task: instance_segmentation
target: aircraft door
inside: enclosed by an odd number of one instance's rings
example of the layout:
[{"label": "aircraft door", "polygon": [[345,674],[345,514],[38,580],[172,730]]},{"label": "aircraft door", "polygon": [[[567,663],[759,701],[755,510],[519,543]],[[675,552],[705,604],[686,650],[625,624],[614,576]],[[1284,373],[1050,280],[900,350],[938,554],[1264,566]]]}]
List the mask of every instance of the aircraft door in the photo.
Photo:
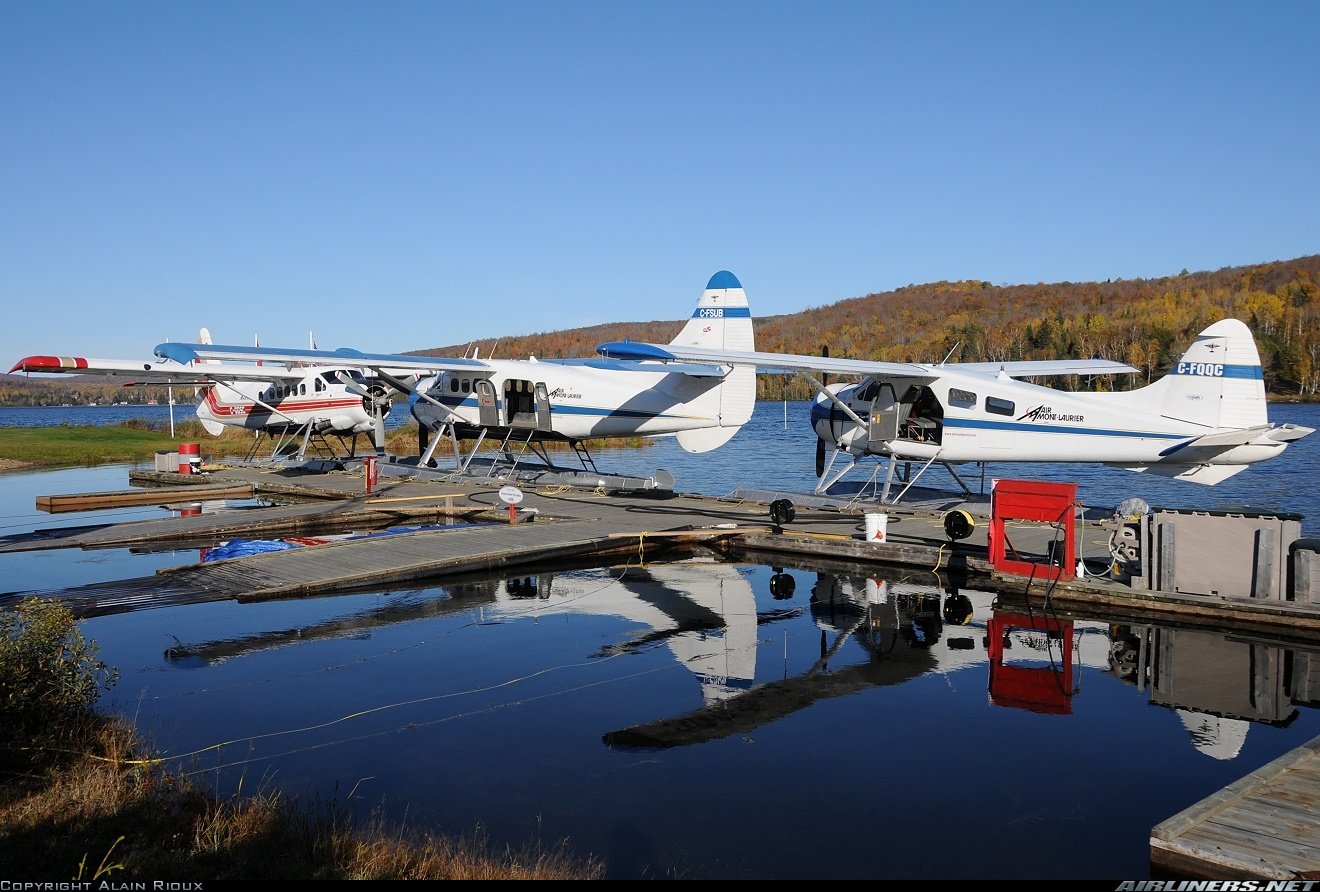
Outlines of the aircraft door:
[{"label": "aircraft door", "polygon": [[499,410],[495,390],[491,381],[486,378],[480,378],[474,381],[474,392],[476,393],[479,412],[479,424],[484,427],[500,427]]},{"label": "aircraft door", "polygon": [[552,418],[547,385],[543,382],[536,382],[535,387],[536,427],[540,432],[550,432],[552,428]]},{"label": "aircraft door", "polygon": [[531,381],[519,379],[511,379],[504,382],[504,396],[506,423],[509,427],[528,428],[535,428],[539,419],[535,402],[534,386]]},{"label": "aircraft door", "polygon": [[910,406],[900,403],[893,387],[889,382],[878,382],[873,393],[862,395],[871,397],[867,435],[868,440],[872,445],[897,439],[900,426],[905,419]]}]

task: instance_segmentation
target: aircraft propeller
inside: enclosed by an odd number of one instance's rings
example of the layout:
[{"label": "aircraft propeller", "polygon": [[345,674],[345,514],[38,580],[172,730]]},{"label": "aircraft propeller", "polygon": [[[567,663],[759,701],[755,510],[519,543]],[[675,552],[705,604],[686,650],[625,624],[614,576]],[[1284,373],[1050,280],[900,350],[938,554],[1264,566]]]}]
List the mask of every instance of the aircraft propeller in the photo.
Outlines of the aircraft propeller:
[{"label": "aircraft propeller", "polygon": [[[825,469],[826,449],[824,440],[817,437],[815,449],[815,473],[818,478],[822,477]],[[823,345],[821,349],[821,355],[824,359],[829,357],[829,350],[828,345]],[[822,385],[828,385],[828,373],[822,372]]]},{"label": "aircraft propeller", "polygon": [[392,406],[390,393],[381,379],[371,379],[366,385],[350,376],[336,372],[335,377],[349,392],[362,399],[364,408],[373,419],[373,436],[375,448],[378,454],[384,453],[386,448],[385,420]]},{"label": "aircraft propeller", "polygon": [[[420,385],[426,378],[414,376],[411,384],[408,380],[399,378],[380,369],[375,369],[376,380],[381,381],[402,395],[410,397],[415,396],[419,399],[449,411],[441,402],[427,394],[424,389],[419,389]],[[430,431],[426,425],[418,423],[418,437],[419,455],[425,455],[429,445]],[[379,443],[378,449],[383,449],[383,435]],[[345,383],[351,383],[350,379]]]}]

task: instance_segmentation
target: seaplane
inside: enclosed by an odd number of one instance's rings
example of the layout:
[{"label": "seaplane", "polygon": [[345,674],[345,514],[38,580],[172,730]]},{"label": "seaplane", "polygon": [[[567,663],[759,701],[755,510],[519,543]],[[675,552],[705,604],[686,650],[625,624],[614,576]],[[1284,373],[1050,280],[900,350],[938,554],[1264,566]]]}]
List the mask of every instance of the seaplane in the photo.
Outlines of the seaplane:
[{"label": "seaplane", "polygon": [[[577,359],[504,359],[363,353],[347,347],[332,351],[163,343],[154,352],[163,360],[190,367],[206,361],[264,363],[266,367],[318,363],[352,370],[383,382],[408,398],[419,427],[419,464],[431,465],[436,445],[447,435],[465,473],[484,439],[500,440],[499,453],[516,464],[528,450],[548,466],[554,464],[544,447],[547,442],[566,442],[576,451],[584,470],[596,470],[584,441],[591,439],[672,435],[686,452],[703,453],[727,443],[751,417],[755,404],[755,370],[732,364],[637,361],[596,356]],[[710,278],[691,316],[672,342],[674,348],[754,351],[753,325],[745,290],[732,272],[720,271]],[[476,440],[464,455],[461,440]]]},{"label": "seaplane", "polygon": [[[313,453],[334,458],[356,457],[359,434],[372,436],[377,453],[384,451],[385,421],[391,409],[392,396],[386,385],[351,366],[316,363],[267,364],[261,361],[229,362],[201,358],[183,363],[166,357],[149,360],[100,359],[77,356],[35,355],[18,360],[9,373],[98,375],[133,378],[132,383],[193,387],[197,398],[196,416],[206,432],[217,437],[227,428],[248,429],[258,434],[248,458],[255,456],[263,434],[273,438],[272,456],[295,460],[306,459]],[[199,342],[205,346],[213,340],[207,328],[200,329]]]},{"label": "seaplane", "polygon": [[[1089,376],[1136,373],[1135,367],[1102,359],[1044,361],[904,363],[722,349],[688,344],[605,343],[596,352],[614,359],[656,363],[697,363],[803,376],[817,391],[810,419],[816,438],[816,494],[827,493],[851,470],[870,458],[888,462],[880,502],[897,502],[935,462],[947,469],[969,497],[972,493],[953,466],[1005,462],[1094,463],[1208,485],[1217,484],[1256,463],[1278,457],[1292,443],[1314,432],[1314,428],[1269,422],[1259,351],[1246,323],[1225,318],[1206,327],[1166,375],[1143,387],[1126,391],[1064,391],[1023,379],[1065,375]],[[861,380],[825,384],[827,373]],[[896,494],[891,491],[896,481],[904,485]]]}]

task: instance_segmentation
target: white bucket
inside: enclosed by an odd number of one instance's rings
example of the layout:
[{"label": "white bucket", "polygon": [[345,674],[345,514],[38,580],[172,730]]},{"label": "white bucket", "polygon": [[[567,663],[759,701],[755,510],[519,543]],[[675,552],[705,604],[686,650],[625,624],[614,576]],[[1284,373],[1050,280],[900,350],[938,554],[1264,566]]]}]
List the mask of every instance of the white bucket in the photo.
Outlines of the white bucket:
[{"label": "white bucket", "polygon": [[865,540],[869,542],[882,543],[886,542],[888,515],[884,513],[866,513],[864,520]]}]

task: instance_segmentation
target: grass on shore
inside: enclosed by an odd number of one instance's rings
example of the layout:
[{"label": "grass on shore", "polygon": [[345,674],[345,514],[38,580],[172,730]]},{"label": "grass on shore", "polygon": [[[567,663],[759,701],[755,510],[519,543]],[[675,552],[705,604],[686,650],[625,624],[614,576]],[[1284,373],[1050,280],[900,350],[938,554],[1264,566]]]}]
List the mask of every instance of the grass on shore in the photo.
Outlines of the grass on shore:
[{"label": "grass on shore", "polygon": [[83,640],[68,609],[57,603],[32,597],[11,611],[0,611],[0,701],[6,720],[0,728],[0,876],[12,881],[77,881],[92,882],[329,879],[601,879],[604,865],[593,859],[574,858],[564,846],[549,848],[532,843],[519,850],[491,851],[479,829],[466,839],[407,835],[373,820],[359,826],[335,803],[298,804],[271,790],[221,799],[162,769],[125,721],[97,714],[93,704],[116,677],[97,657],[95,645]]},{"label": "grass on shore", "polygon": [[[237,428],[227,428],[218,436],[209,435],[198,421],[188,420],[175,424],[175,434],[144,421],[134,420],[115,425],[97,426],[76,426],[64,425],[36,428],[0,428],[0,469],[85,466],[151,461],[157,452],[176,452],[180,443],[198,442],[204,459],[245,456],[252,450],[256,436],[253,432]],[[414,420],[387,432],[386,451],[394,455],[418,455],[418,428]],[[624,439],[587,441],[587,448],[596,448],[602,445],[640,447],[652,442],[649,438],[635,437]],[[441,441],[436,451],[440,455],[452,455],[452,444],[446,439]],[[364,435],[359,442],[359,454],[371,454],[370,439]],[[275,442],[267,437],[258,455],[267,455]],[[486,441],[483,450],[498,449],[498,442]],[[550,449],[567,449],[567,444],[546,444]]]}]

